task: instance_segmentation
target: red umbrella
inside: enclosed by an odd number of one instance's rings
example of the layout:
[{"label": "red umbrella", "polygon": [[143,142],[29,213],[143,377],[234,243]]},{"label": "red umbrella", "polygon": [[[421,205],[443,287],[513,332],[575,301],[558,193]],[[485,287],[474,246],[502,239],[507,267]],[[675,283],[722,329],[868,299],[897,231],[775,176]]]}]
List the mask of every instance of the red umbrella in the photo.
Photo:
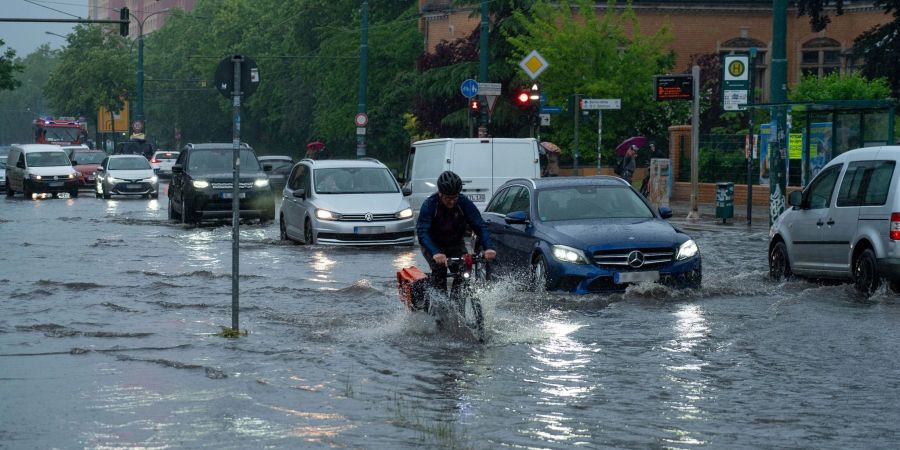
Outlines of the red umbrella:
[{"label": "red umbrella", "polygon": [[643,136],[634,136],[625,140],[620,144],[616,148],[616,152],[618,156],[624,156],[628,149],[633,145],[638,147],[642,147],[647,145],[647,138]]},{"label": "red umbrella", "polygon": [[306,147],[311,150],[320,150],[325,147],[324,143],[323,143],[319,141],[314,141],[309,143],[308,143]]}]

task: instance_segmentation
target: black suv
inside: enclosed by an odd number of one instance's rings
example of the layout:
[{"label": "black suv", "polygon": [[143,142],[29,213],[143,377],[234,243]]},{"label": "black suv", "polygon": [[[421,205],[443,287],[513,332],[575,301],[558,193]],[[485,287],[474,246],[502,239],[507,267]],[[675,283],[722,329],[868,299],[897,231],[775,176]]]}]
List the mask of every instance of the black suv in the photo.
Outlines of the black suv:
[{"label": "black suv", "polygon": [[[205,219],[226,219],[232,217],[233,173],[232,169],[233,149],[231,143],[208,143],[204,144],[187,144],[172,168],[173,175],[168,191],[169,204],[168,213],[169,220],[180,220],[184,223],[196,223]],[[274,198],[265,172],[271,166],[261,167],[254,150],[243,142],[240,148],[240,218],[257,218],[264,222],[274,221],[275,207]]]}]

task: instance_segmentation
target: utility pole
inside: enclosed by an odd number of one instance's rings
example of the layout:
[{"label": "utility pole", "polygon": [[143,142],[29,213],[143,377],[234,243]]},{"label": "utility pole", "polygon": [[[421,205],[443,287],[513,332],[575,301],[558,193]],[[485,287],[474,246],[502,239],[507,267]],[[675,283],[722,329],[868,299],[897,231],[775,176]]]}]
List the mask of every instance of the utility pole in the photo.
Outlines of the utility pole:
[{"label": "utility pole", "polygon": [[573,175],[580,175],[578,162],[579,156],[579,125],[581,112],[580,103],[580,94],[574,94],[574,131],[573,154]]},{"label": "utility pole", "polygon": [[[775,106],[773,110],[773,121],[771,129],[770,147],[768,153],[770,173],[769,221],[770,226],[785,208],[785,195],[787,180],[785,172],[784,161],[786,129],[786,108]],[[772,69],[770,99],[772,103],[784,103],[786,99],[786,78],[787,72],[786,49],[786,28],[787,0],[773,0],[773,20]]]},{"label": "utility pole", "polygon": [[[481,13],[480,36],[480,52],[479,50],[480,61],[479,82],[485,83],[489,82],[488,75],[488,59],[489,53],[488,44],[489,22],[488,24],[489,14],[489,0],[481,0]],[[480,118],[479,137],[483,137],[482,134],[486,133],[488,121],[488,111],[485,99],[482,99],[480,106]]]},{"label": "utility pole", "polygon": [[169,12],[169,8],[144,16],[142,20],[130,12],[126,7],[119,11],[125,13],[121,15],[128,15],[132,17],[138,25],[138,55],[137,68],[136,91],[137,99],[134,115],[135,121],[141,123],[142,129],[146,129],[144,121],[144,38],[143,27],[147,19],[153,16],[164,13]]},{"label": "utility pole", "polygon": [[690,211],[687,218],[695,220],[701,219],[698,206],[699,194],[699,131],[700,125],[699,121],[700,75],[700,69],[698,65],[692,66],[692,79],[693,103],[691,135],[691,182]]},{"label": "utility pole", "polygon": [[[367,41],[368,39],[368,0],[363,0],[361,10],[361,33],[360,56],[360,75],[358,99],[358,114],[366,114],[367,71],[368,47]],[[356,153],[358,158],[366,157],[366,134],[367,128],[363,128],[363,133],[357,132],[357,146]]]}]

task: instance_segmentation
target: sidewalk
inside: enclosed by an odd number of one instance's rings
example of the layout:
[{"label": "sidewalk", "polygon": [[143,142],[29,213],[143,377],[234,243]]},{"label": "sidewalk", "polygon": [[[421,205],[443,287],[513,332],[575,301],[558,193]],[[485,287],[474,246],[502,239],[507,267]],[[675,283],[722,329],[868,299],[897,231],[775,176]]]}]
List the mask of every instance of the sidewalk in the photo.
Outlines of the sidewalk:
[{"label": "sidewalk", "polygon": [[[690,201],[670,200],[669,207],[673,212],[672,221],[682,223],[688,223],[708,225],[719,225],[727,227],[738,226],[747,227],[747,209],[746,204],[734,204],[734,217],[728,219],[723,223],[722,219],[716,217],[716,209],[714,204],[699,202],[698,205],[699,219],[687,219],[691,209],[690,208]],[[768,210],[767,208],[754,205],[751,212],[751,227],[754,229],[768,229],[769,225]]]}]

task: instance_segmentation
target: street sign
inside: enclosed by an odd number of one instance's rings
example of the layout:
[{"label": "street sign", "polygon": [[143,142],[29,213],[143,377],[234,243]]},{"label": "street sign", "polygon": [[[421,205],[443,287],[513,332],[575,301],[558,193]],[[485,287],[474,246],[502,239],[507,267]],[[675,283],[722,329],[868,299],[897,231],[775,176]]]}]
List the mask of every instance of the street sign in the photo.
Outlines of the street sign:
[{"label": "street sign", "polygon": [[547,61],[535,50],[532,50],[525,58],[518,63],[519,67],[523,69],[528,74],[531,79],[537,78],[549,65]]},{"label": "street sign", "polygon": [[693,79],[692,75],[661,75],[654,77],[655,91],[655,100],[659,101],[676,100],[693,100]]},{"label": "street sign", "polygon": [[240,90],[243,98],[249,97],[258,87],[260,80],[259,70],[254,60],[248,57],[239,55],[234,55],[221,60],[216,70],[215,77],[215,82],[217,90],[226,98],[231,98],[233,94],[234,76],[234,63],[238,61],[241,65],[241,83]]},{"label": "street sign", "polygon": [[614,109],[621,109],[621,99],[581,99],[580,104],[582,110],[591,110]]},{"label": "street sign", "polygon": [[367,126],[368,122],[368,117],[366,113],[362,112],[361,112],[355,115],[354,122],[357,127],[363,127]]},{"label": "street sign", "polygon": [[732,111],[743,110],[748,102],[750,87],[749,54],[732,54],[723,56],[722,93],[722,106],[724,111]]},{"label": "street sign", "polygon": [[465,79],[461,85],[460,90],[463,96],[467,98],[473,98],[478,94],[479,90],[479,86],[478,82],[473,79]]},{"label": "street sign", "polygon": [[483,95],[487,96],[490,95],[497,96],[501,95],[502,83],[478,83],[477,92],[478,95]]},{"label": "street sign", "polygon": [[542,113],[539,115],[541,123],[540,125],[543,126],[550,126],[550,114],[548,113]]},{"label": "street sign", "polygon": [[542,106],[539,112],[542,114],[561,114],[563,111],[562,107],[558,106]]}]

